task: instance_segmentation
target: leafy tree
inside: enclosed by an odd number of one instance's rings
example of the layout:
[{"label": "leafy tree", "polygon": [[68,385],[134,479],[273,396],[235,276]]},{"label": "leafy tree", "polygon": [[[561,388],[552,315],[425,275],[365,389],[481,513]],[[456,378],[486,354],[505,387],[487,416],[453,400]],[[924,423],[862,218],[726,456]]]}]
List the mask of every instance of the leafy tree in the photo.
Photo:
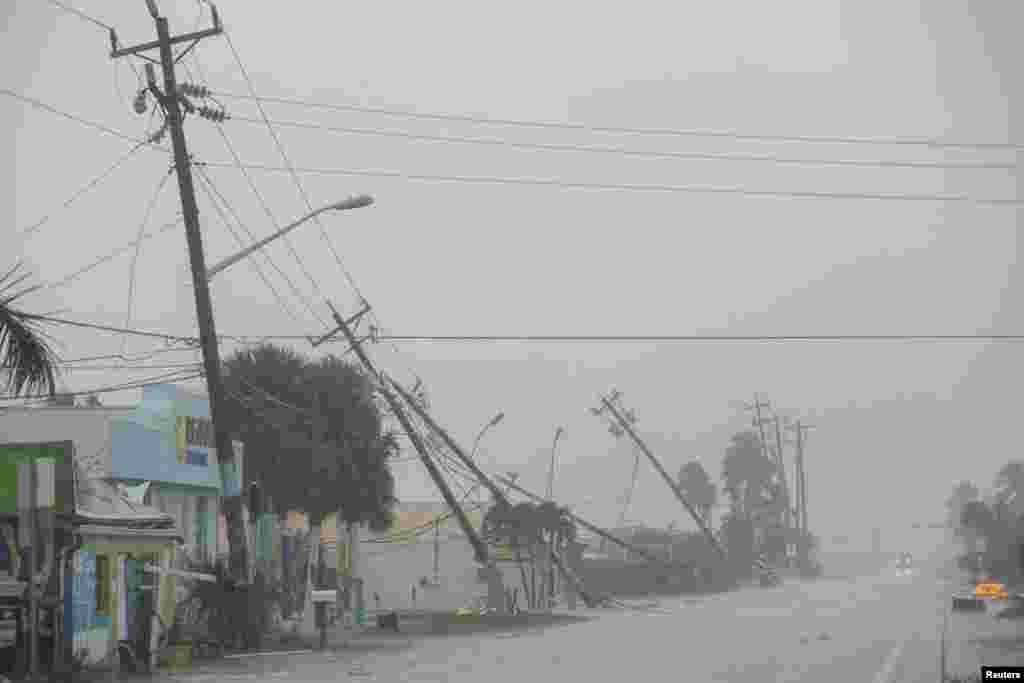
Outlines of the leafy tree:
[{"label": "leafy tree", "polygon": [[962,511],[961,522],[963,526],[976,530],[983,536],[988,536],[994,532],[996,519],[992,510],[987,504],[980,500],[973,500],[965,504]]},{"label": "leafy tree", "polygon": [[352,524],[365,523],[378,531],[387,528],[395,501],[394,484],[388,461],[400,449],[395,434],[384,429],[380,406],[374,399],[374,386],[360,369],[332,355],[314,362],[288,348],[266,343],[251,350],[237,352],[224,362],[224,380],[227,396],[227,422],[246,444],[245,470],[249,479],[259,481],[264,491],[283,507],[304,510],[313,520],[321,520],[325,514],[339,511],[344,522]]},{"label": "leafy tree", "polygon": [[678,484],[687,500],[692,504],[706,524],[711,525],[712,512],[717,499],[717,490],[709,475],[700,462],[694,460],[683,465],[678,474]]},{"label": "leafy tree", "polygon": [[996,489],[996,500],[1001,504],[1007,504],[1015,500],[1019,501],[1024,500],[1024,461],[1012,461],[1003,466],[998,472],[995,483]]},{"label": "leafy tree", "polygon": [[38,329],[35,318],[13,305],[21,297],[33,289],[13,290],[25,280],[27,275],[17,275],[20,262],[0,278],[0,374],[7,393],[17,396],[24,392],[32,394],[42,391],[52,396],[56,393],[57,358],[51,349],[44,334]]},{"label": "leafy tree", "polygon": [[723,459],[723,489],[729,498],[733,516],[752,520],[756,508],[761,504],[770,488],[777,471],[775,463],[763,454],[760,439],[755,432],[745,431],[734,435]]},{"label": "leafy tree", "polygon": [[978,500],[980,494],[978,488],[972,483],[968,481],[961,481],[954,488],[946,504],[948,513],[947,518],[949,525],[957,535],[961,535],[965,529],[961,521],[965,505],[968,503]]}]

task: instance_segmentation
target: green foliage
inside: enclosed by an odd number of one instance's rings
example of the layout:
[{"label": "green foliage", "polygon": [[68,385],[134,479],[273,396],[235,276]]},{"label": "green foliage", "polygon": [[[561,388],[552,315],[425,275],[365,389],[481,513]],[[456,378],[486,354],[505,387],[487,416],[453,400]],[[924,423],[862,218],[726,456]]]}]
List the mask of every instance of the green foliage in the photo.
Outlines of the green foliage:
[{"label": "green foliage", "polygon": [[954,488],[946,503],[947,511],[947,522],[958,536],[963,536],[968,530],[962,525],[962,515],[967,504],[978,500],[980,493],[977,487],[969,481],[961,481]]},{"label": "green foliage", "polygon": [[[982,557],[982,568],[989,576],[1007,582],[1013,582],[1021,578],[1021,544],[1024,540],[1024,515],[1021,510],[1021,504],[1024,499],[1024,462],[1012,461],[1001,467],[995,479],[995,494],[988,503],[978,499],[969,500],[962,505],[959,521],[959,534],[962,539],[969,542],[968,550],[974,550],[973,541],[978,538],[985,539],[985,551]],[[954,491],[954,495],[950,501],[951,506],[971,491],[961,483]]]},{"label": "green foliage", "polygon": [[776,464],[769,458],[764,455],[760,439],[756,433],[747,431],[734,434],[723,458],[723,489],[730,500],[732,515],[747,518],[753,517],[755,509],[763,499],[777,473]]},{"label": "green foliage", "polygon": [[34,317],[14,307],[14,302],[34,289],[13,290],[25,280],[27,275],[16,275],[20,267],[20,262],[0,277],[0,377],[7,393],[19,396],[22,392],[33,393],[42,391],[52,396],[56,391],[57,358],[44,335],[38,328]]},{"label": "green foliage", "polygon": [[332,355],[314,362],[286,347],[265,344],[251,350],[237,352],[223,363],[228,423],[246,444],[246,478],[258,481],[279,508],[304,510],[313,520],[339,510],[345,523],[365,523],[377,529],[386,528],[395,500],[394,482],[388,462],[400,449],[395,435],[385,430],[380,408],[374,397],[374,385],[358,367]]},{"label": "green foliage", "polygon": [[704,467],[699,462],[695,460],[685,464],[679,471],[677,482],[686,500],[692,504],[705,523],[711,524],[711,514],[717,499],[717,489]]}]

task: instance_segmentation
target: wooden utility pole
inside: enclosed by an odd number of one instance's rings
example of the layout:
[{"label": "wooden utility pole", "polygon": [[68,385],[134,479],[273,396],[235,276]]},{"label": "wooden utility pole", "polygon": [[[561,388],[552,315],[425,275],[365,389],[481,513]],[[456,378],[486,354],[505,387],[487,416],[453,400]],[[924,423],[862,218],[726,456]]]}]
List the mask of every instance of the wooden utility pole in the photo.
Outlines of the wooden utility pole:
[{"label": "wooden utility pole", "polygon": [[767,409],[771,407],[769,401],[761,402],[758,393],[754,393],[754,403],[747,406],[748,409],[753,411],[755,415],[754,422],[754,426],[758,429],[763,455],[770,458],[768,449],[764,426],[765,421],[763,420],[761,410],[763,408]]},{"label": "wooden utility pole", "polygon": [[650,461],[679,501],[690,515],[721,558],[726,560],[726,553],[703,518],[697,512],[685,497],[677,484],[666,471],[650,449],[637,434],[633,428],[631,420],[627,420],[614,404],[620,397],[620,393],[614,390],[610,397],[601,396],[602,408],[592,410],[593,414],[599,416],[606,410],[611,413],[617,423],[616,428],[629,435],[636,445]]},{"label": "wooden utility pole", "polygon": [[190,161],[183,129],[184,118],[183,109],[190,112],[196,109],[181,92],[176,81],[175,64],[178,59],[171,50],[174,45],[189,42],[194,44],[206,37],[222,34],[222,29],[216,9],[211,5],[214,27],[205,30],[171,37],[166,17],[160,16],[155,0],[145,0],[155,22],[158,40],[119,50],[113,35],[112,58],[130,56],[157,49],[163,74],[164,90],[158,88],[151,64],[146,64],[148,88],[162,108],[171,138],[191,266],[199,335],[218,460],[224,482],[223,507],[229,535],[230,571],[237,582],[246,583],[249,572],[249,559],[242,513],[242,492],[231,437],[223,421],[223,391],[217,335],[214,320]]},{"label": "wooden utility pole", "polygon": [[804,463],[804,448],[806,432],[811,430],[814,426],[805,424],[798,420],[792,428],[796,433],[796,479],[798,490],[798,521],[799,559],[802,565],[806,565],[809,558],[808,554],[809,528],[807,520],[807,508],[806,477]]},{"label": "wooden utility pole", "polygon": [[786,544],[786,561],[788,562],[791,556],[790,551],[790,540],[792,536],[794,512],[793,505],[785,463],[781,421],[778,414],[769,419],[774,423],[774,427],[777,450],[776,464],[777,464],[782,497],[783,513],[781,521],[784,529]]},{"label": "wooden utility pole", "polygon": [[[486,545],[472,525],[468,517],[442,476],[437,466],[431,458],[423,441],[388,385],[388,381],[376,370],[362,346],[363,341],[356,338],[350,326],[354,319],[344,320],[332,304],[328,302],[333,318],[338,326],[334,333],[341,331],[354,352],[369,375],[377,379],[378,389],[416,449],[423,463],[449,508],[455,515],[474,550],[477,562],[484,566],[489,574],[488,591],[488,608],[500,612],[506,612],[506,604],[500,571],[488,552]],[[357,320],[370,310],[369,305],[364,303],[364,309],[353,318]]]},{"label": "wooden utility pole", "polygon": [[[442,428],[410,393],[394,380],[389,378],[389,383],[402,398],[427,425],[431,429],[440,437],[445,444],[474,475],[481,484],[488,488],[496,501],[508,505],[509,501],[506,495],[476,464],[454,440],[447,431]],[[586,591],[581,579],[564,564],[558,554],[552,550],[549,554],[551,561],[563,577],[583,599],[588,606],[595,606],[598,602]]]}]

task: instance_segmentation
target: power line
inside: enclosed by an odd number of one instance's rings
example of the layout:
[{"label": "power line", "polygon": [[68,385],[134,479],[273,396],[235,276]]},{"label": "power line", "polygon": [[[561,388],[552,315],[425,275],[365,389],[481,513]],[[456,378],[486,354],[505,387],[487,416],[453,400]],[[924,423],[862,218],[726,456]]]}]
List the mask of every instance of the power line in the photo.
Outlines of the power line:
[{"label": "power line", "polygon": [[[268,130],[282,159],[289,170],[293,180],[309,212],[313,212],[314,208],[299,179],[287,154],[262,105],[257,98],[257,106]],[[339,267],[355,293],[362,298],[357,286],[342,262],[320,218],[316,216],[314,220],[317,224],[323,238]],[[225,31],[224,36],[246,82],[253,98],[257,97],[253,83],[234,45],[229,33]],[[325,298],[317,286],[317,291]]]},{"label": "power line", "polygon": [[[142,238],[153,211],[166,184],[173,172],[173,168],[163,175],[147,206],[143,219],[140,224],[135,242],[135,249],[129,272],[128,303],[125,324],[126,329],[130,326],[133,314],[134,295],[136,278],[136,269],[143,239]],[[120,353],[124,353],[129,335],[123,335]]]},{"label": "power line", "polygon": [[203,367],[200,361],[196,361],[189,363],[149,364],[137,365],[74,365],[68,366],[61,363],[62,371],[100,371],[123,370],[130,371],[153,370],[190,369],[199,370]]},{"label": "power line", "polygon": [[140,138],[118,131],[103,124],[91,121],[70,113],[59,110],[52,106],[35,99],[4,88],[0,88],[0,93],[14,98],[64,118],[71,120],[84,126],[135,143],[140,143],[145,146],[167,152],[166,148],[147,138]]},{"label": "power line", "polygon": [[59,0],[46,0],[50,4],[62,10],[75,15],[84,20],[108,31],[113,32],[113,27],[71,6],[58,1]]},{"label": "power line", "polygon": [[291,98],[259,96],[216,91],[218,96],[239,100],[254,100],[260,103],[272,103],[303,106],[308,108],[367,113],[402,118],[444,121],[456,121],[485,125],[581,131],[596,133],[660,136],[725,138],[750,141],[909,146],[920,146],[941,149],[1006,150],[1024,150],[1024,144],[1012,142],[968,142],[920,138],[790,135],[755,134],[732,130],[627,127],[621,126],[594,126],[582,124],[487,117],[471,115],[415,112],[411,111],[367,106],[323,103]]},{"label": "power line", "polygon": [[[417,141],[499,146],[547,151],[610,154],[632,157],[658,159],[757,162],[765,162],[784,165],[821,166],[845,166],[875,168],[880,167],[921,169],[972,170],[994,169],[1001,170],[1017,170],[1016,162],[971,161],[965,162],[834,159],[783,157],[767,155],[701,152],[649,151],[615,147],[549,143],[521,142],[498,138],[489,138],[419,134],[403,131],[335,126],[307,122],[271,120],[277,126],[317,130],[334,133],[368,136],[392,137]],[[259,124],[263,124],[260,120],[243,116],[233,115],[231,120]]]},{"label": "power line", "polygon": [[55,213],[68,209],[74,203],[109,177],[147,144],[139,142],[104,171],[95,177],[66,199],[54,210],[45,214],[43,218],[31,225],[19,231],[19,235],[23,238],[37,231],[52,218]]},{"label": "power line", "polygon": [[[1024,342],[1024,334],[973,334],[867,335],[487,335],[434,335],[382,335],[378,339],[382,341],[431,343],[440,342],[474,343],[515,342],[548,343],[552,342],[615,343],[688,342],[874,342],[899,341],[924,342]],[[119,334],[128,334],[170,341],[178,341],[193,344],[198,343],[195,337],[162,332],[118,327],[35,314],[24,314],[27,318],[45,322]],[[273,340],[309,340],[303,335],[270,333],[266,334],[220,334],[219,339],[244,343],[248,341]]]},{"label": "power line", "polygon": [[38,291],[45,291],[59,288],[65,286],[80,277],[134,248],[138,241],[144,241],[180,225],[182,221],[180,217],[175,220],[145,233],[141,236],[141,240],[131,242],[110,252],[76,271],[53,283],[40,287]]},{"label": "power line", "polygon": [[[199,341],[197,337],[192,337],[139,330],[58,318],[50,316],[22,313],[23,317],[49,323],[120,334],[131,334],[137,336],[177,341],[198,345]],[[223,338],[224,334],[219,336]]]},{"label": "power line", "polygon": [[134,354],[130,356],[121,354],[106,354],[67,359],[60,359],[61,365],[66,365],[107,360],[120,360],[126,362],[133,362],[149,360],[158,355],[166,353],[180,352],[185,351],[194,353],[196,349],[192,347],[168,347],[170,348],[157,349],[139,354]]},{"label": "power line", "polygon": [[797,342],[858,341],[924,341],[928,342],[953,341],[1024,341],[1024,335],[963,334],[959,335],[648,335],[548,335],[544,336],[510,335],[477,336],[463,335],[435,336],[381,336],[380,339],[398,342],[603,342],[615,343],[644,342]]},{"label": "power line", "polygon": [[[181,369],[173,372],[119,385],[107,385],[87,390],[72,392],[57,392],[62,396],[83,396],[128,390],[169,383],[179,383],[203,377],[203,373],[186,374]],[[52,398],[47,395],[28,396],[0,395],[0,401],[22,401],[31,402],[48,401]]]},{"label": "power line", "polygon": [[[256,186],[251,176],[242,164],[240,158],[226,133],[221,125],[214,124],[220,134],[234,161],[235,166],[240,171],[274,227],[279,230],[281,226],[273,214],[267,202]],[[304,274],[318,292],[320,291],[316,280],[311,274],[304,261],[295,248],[289,236],[286,235],[282,238]],[[315,318],[323,325],[327,324],[321,315],[316,312],[290,279],[272,262],[274,266],[286,281],[294,293],[307,307]],[[215,187],[201,166],[196,165],[197,170],[216,192]],[[240,220],[239,225],[243,225]]]},{"label": "power line", "polygon": [[[243,248],[247,246],[237,232],[225,213],[225,209],[232,214],[235,220],[249,235],[253,242],[257,241],[254,235],[238,218],[237,214],[221,193],[216,188],[205,172],[199,169],[200,184],[224,225],[235,239],[239,246]],[[251,260],[250,264],[255,270],[276,299],[282,309],[298,326],[302,324],[298,317],[286,303],[281,295],[273,285],[256,260]],[[290,280],[273,261],[268,254],[263,253],[264,258],[281,274],[297,295],[301,294]],[[213,192],[215,192],[224,204],[224,208],[219,204]]]},{"label": "power line", "polygon": [[[442,175],[438,174],[416,174],[393,170],[326,168],[289,168],[260,164],[246,164],[247,168],[269,172],[281,172],[286,171],[304,174],[356,176],[403,179],[412,181],[452,183],[556,187],[561,189],[696,194],[725,194],[767,198],[838,200],[898,201],[923,202],[950,202],[989,206],[1024,206],[1024,200],[1015,198],[976,198],[965,195],[841,192],[802,190],[766,190],[742,187],[652,184],[575,182],[552,178]],[[231,167],[228,163],[203,161],[196,164],[214,168]]]},{"label": "power line", "polygon": [[[365,297],[340,258],[327,234],[320,217],[316,216],[315,221],[320,229],[321,233],[345,278],[355,294],[365,302]],[[261,103],[257,102],[257,106],[263,121],[272,137],[282,158],[289,168],[293,167]],[[225,33],[225,37],[237,63],[247,83],[250,94],[256,98],[254,85],[229,35]],[[232,147],[223,127],[218,124],[218,129],[228,146],[234,160],[254,191],[255,186],[250,176],[243,167],[240,159]],[[314,210],[296,173],[292,171],[291,176],[309,211]],[[371,307],[369,317],[379,329],[383,327],[377,313]],[[197,54],[193,51],[193,59],[201,76],[204,70]],[[314,312],[314,316],[324,325],[328,326],[321,316]],[[316,281],[311,279],[316,290],[320,293]],[[391,345],[393,351],[398,352],[397,346]],[[211,95],[211,99],[219,104],[215,97]],[[201,5],[204,0],[197,0]],[[276,223],[271,215],[272,222]],[[269,212],[264,202],[265,209]],[[304,267],[300,260],[300,266]]]}]

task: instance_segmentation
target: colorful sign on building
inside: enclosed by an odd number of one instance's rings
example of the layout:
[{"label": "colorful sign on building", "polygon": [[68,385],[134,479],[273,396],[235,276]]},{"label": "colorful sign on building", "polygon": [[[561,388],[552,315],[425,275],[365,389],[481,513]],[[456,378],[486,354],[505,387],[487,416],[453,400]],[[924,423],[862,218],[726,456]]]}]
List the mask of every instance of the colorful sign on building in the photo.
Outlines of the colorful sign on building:
[{"label": "colorful sign on building", "polygon": [[69,442],[51,443],[16,443],[0,444],[0,515],[16,515],[19,509],[28,509],[31,477],[30,463],[35,463],[37,487],[35,503],[38,508],[52,509],[59,514],[74,514],[73,445]]},{"label": "colorful sign on building", "polygon": [[128,414],[111,418],[111,476],[119,480],[161,482],[208,489],[227,495],[239,495],[241,487],[241,468],[236,464],[242,462],[239,444],[235,447],[236,465],[221,469],[217,458],[208,400],[204,397],[193,395],[174,385],[158,385],[144,388],[140,405]]}]

